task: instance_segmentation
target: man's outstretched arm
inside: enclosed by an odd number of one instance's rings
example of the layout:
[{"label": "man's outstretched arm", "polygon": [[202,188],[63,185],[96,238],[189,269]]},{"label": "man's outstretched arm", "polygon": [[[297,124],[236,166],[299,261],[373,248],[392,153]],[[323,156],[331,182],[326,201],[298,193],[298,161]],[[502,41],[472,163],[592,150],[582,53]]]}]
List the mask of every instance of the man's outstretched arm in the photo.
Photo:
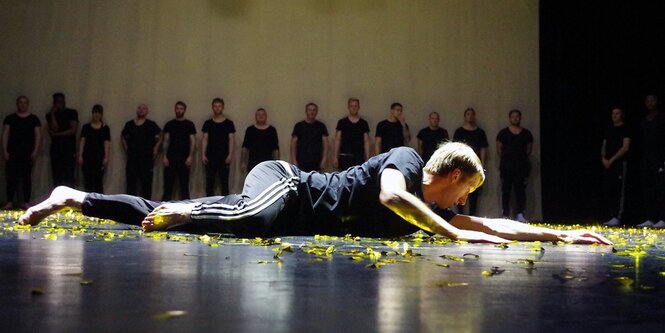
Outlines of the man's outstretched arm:
[{"label": "man's outstretched arm", "polygon": [[611,241],[597,233],[586,230],[558,230],[535,226],[506,219],[496,219],[462,215],[457,215],[448,222],[454,226],[460,229],[477,231],[511,240],[526,241],[557,241],[570,242],[580,244],[586,244],[595,243],[611,245]]}]

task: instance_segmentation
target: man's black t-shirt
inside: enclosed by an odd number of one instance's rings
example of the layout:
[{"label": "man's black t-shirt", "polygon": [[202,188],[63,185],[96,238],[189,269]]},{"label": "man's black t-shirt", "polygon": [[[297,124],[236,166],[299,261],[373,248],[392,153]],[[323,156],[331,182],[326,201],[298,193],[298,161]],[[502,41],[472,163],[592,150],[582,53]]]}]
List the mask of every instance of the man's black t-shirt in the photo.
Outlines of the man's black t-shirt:
[{"label": "man's black t-shirt", "polygon": [[[76,110],[72,109],[64,109],[54,113],[50,112],[46,115],[47,123],[51,123],[52,121],[56,121],[60,132],[70,128],[71,122],[75,121],[78,122],[78,114]],[[63,154],[68,153],[72,153],[76,151],[76,133],[70,135],[64,136],[51,137],[51,149]],[[55,113],[55,120],[52,118]]]},{"label": "man's black t-shirt", "polygon": [[128,145],[127,154],[128,160],[139,161],[144,160],[148,160],[152,161],[153,155],[153,149],[158,139],[161,129],[154,121],[147,119],[138,127],[133,120],[128,121],[125,125],[122,131],[122,136]]},{"label": "man's black t-shirt", "polygon": [[180,120],[173,119],[166,123],[164,129],[164,133],[169,135],[169,139],[168,148],[166,154],[169,161],[175,163],[184,162],[190,153],[190,135],[195,135],[196,133],[195,125],[188,119]]},{"label": "man's black t-shirt", "polygon": [[207,119],[202,128],[202,133],[208,133],[208,143],[205,154],[209,160],[220,161],[225,161],[225,160],[229,153],[229,134],[237,132],[236,131],[233,121],[226,119],[221,122],[216,122],[212,119]]},{"label": "man's black t-shirt", "polygon": [[[623,146],[623,140],[630,137],[629,131],[625,125],[618,126],[613,126],[607,129],[604,138],[606,143],[605,150],[605,158],[608,159],[612,158]],[[615,162],[619,162],[625,158],[625,154],[620,160]]]},{"label": "man's black t-shirt", "polygon": [[10,155],[10,158],[26,158],[30,156],[35,147],[36,139],[35,132],[35,128],[41,127],[41,123],[38,117],[33,114],[29,114],[27,117],[20,117],[18,114],[14,113],[5,117],[2,125],[9,126],[10,130],[7,145],[7,149]]},{"label": "man's black t-shirt", "polygon": [[488,147],[488,142],[486,134],[484,130],[480,128],[477,128],[473,130],[468,130],[460,126],[455,132],[453,136],[453,140],[466,143],[468,145],[473,149],[477,156],[480,156],[480,149]]},{"label": "man's black t-shirt", "polygon": [[393,148],[404,146],[404,137],[402,125],[400,121],[392,122],[384,120],[378,123],[376,131],[376,137],[381,137],[381,153],[387,152]]},{"label": "man's black t-shirt", "polygon": [[421,129],[417,135],[417,138],[422,141],[423,155],[422,157],[425,162],[427,162],[437,148],[440,143],[449,139],[448,131],[442,128],[438,128],[433,130],[429,127],[424,127],[426,128]]},{"label": "man's black t-shirt", "polygon": [[529,174],[530,165],[526,149],[528,144],[533,143],[533,137],[530,131],[524,128],[522,130],[519,134],[513,134],[508,128],[504,128],[497,134],[497,141],[502,143],[502,155],[500,161],[500,172],[516,172]]},{"label": "man's black t-shirt", "polygon": [[370,132],[368,122],[361,118],[355,123],[352,122],[346,117],[339,120],[336,127],[336,130],[341,132],[340,155],[348,155],[353,156],[360,160],[364,160],[364,134]]},{"label": "man's black t-shirt", "polygon": [[249,150],[248,163],[248,171],[261,162],[273,159],[272,154],[273,151],[279,149],[278,139],[276,129],[272,126],[270,126],[265,129],[259,129],[255,126],[251,125],[246,130],[243,142],[242,147]]},{"label": "man's black t-shirt", "polygon": [[317,163],[321,161],[322,157],[323,146],[322,141],[323,137],[328,137],[328,131],[326,125],[319,121],[311,123],[304,121],[299,121],[294,127],[292,134],[292,136],[298,138],[296,153],[296,158],[299,163]]}]

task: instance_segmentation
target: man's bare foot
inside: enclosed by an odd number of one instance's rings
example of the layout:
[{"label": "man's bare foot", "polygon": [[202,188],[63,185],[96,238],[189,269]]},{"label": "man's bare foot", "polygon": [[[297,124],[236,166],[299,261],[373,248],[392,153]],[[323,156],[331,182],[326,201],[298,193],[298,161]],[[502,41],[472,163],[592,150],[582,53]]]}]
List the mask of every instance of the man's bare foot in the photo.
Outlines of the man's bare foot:
[{"label": "man's bare foot", "polygon": [[35,225],[51,214],[61,209],[68,207],[76,209],[80,209],[82,203],[85,198],[86,193],[64,186],[57,186],[52,192],[49,198],[38,204],[27,209],[25,213],[19,217],[18,223],[25,224]]},{"label": "man's bare foot", "polygon": [[166,230],[173,227],[189,223],[191,222],[191,213],[196,204],[197,203],[188,203],[168,202],[170,203],[165,203],[159,206],[146,216],[142,222],[143,229],[146,231]]}]

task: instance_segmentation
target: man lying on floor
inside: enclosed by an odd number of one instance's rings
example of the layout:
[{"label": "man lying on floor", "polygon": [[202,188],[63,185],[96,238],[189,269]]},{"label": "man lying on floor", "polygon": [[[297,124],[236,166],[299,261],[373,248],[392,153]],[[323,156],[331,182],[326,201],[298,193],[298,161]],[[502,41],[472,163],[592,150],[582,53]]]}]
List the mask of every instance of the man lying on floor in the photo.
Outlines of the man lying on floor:
[{"label": "man lying on floor", "polygon": [[242,236],[313,235],[317,234],[377,237],[394,237],[410,234],[420,229],[456,240],[498,243],[514,240],[612,244],[609,240],[596,233],[585,230],[557,230],[533,226],[505,219],[490,219],[455,214],[447,208],[457,204],[465,204],[468,195],[484,182],[484,172],[480,161],[471,148],[462,143],[450,142],[441,145],[423,168],[422,160],[412,148],[401,147],[373,157],[363,164],[340,172],[329,173],[305,172],[283,161],[267,161],[256,166],[246,177],[242,193],[177,202],[156,202],[129,195],[108,195],[83,192],[66,187],[57,187],[45,201],[28,209],[19,219],[19,223],[35,225],[55,211],[68,207],[81,210],[84,215],[112,220],[127,224],[142,225],[145,231],[179,229],[236,234]]}]

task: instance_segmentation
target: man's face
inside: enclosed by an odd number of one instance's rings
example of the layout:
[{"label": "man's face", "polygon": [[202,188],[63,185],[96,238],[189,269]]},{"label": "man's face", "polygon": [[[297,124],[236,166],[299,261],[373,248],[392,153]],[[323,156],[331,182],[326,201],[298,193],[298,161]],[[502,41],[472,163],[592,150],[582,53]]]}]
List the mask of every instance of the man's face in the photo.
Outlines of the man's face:
[{"label": "man's face", "polygon": [[476,119],[476,116],[475,111],[471,110],[467,110],[464,114],[464,121],[468,123],[475,123]]},{"label": "man's face", "polygon": [[429,126],[433,128],[438,128],[440,120],[439,116],[437,113],[433,113],[429,115]]},{"label": "man's face", "polygon": [[624,118],[623,111],[620,109],[613,109],[611,115],[611,117],[613,124],[618,124],[623,122]]},{"label": "man's face", "polygon": [[144,104],[140,104],[137,108],[136,113],[138,118],[145,118],[149,112],[149,110],[148,106]]},{"label": "man's face", "polygon": [[349,114],[353,116],[357,116],[358,115],[360,106],[358,101],[353,100],[348,102],[348,106]]},{"label": "man's face", "polygon": [[645,99],[645,105],[647,109],[647,110],[651,111],[656,109],[657,103],[657,97],[654,95],[648,95]]},{"label": "man's face", "polygon": [[65,108],[66,104],[65,99],[64,97],[56,97],[53,101],[53,105],[56,109],[60,110]]},{"label": "man's face", "polygon": [[[440,208],[449,208],[455,205],[465,205],[469,194],[475,189],[478,184],[478,177],[468,177],[470,178],[462,181],[461,172],[457,179],[458,180],[450,179],[450,183],[443,188],[437,196],[435,203]],[[456,170],[455,172],[460,170]]]},{"label": "man's face", "polygon": [[391,114],[394,118],[399,119],[402,114],[402,107],[400,106],[396,106],[391,109]]},{"label": "man's face", "polygon": [[221,115],[223,112],[224,108],[224,104],[223,104],[220,102],[216,102],[212,104],[212,110],[215,116],[216,115]]},{"label": "man's face", "polygon": [[509,120],[511,125],[514,126],[520,126],[521,122],[521,117],[520,113],[516,112],[514,112],[509,115]]},{"label": "man's face", "polygon": [[308,105],[306,108],[306,117],[308,121],[313,121],[315,120],[318,113],[318,108],[314,105]]},{"label": "man's face", "polygon": [[22,97],[17,100],[17,108],[19,112],[27,112],[29,107],[29,101],[27,98],[23,97]]},{"label": "man's face", "polygon": [[255,120],[257,125],[262,125],[266,124],[267,120],[267,112],[264,110],[257,110],[255,114]]},{"label": "man's face", "polygon": [[175,106],[175,115],[177,119],[182,119],[184,116],[186,109],[183,105],[178,104],[178,105]]}]

